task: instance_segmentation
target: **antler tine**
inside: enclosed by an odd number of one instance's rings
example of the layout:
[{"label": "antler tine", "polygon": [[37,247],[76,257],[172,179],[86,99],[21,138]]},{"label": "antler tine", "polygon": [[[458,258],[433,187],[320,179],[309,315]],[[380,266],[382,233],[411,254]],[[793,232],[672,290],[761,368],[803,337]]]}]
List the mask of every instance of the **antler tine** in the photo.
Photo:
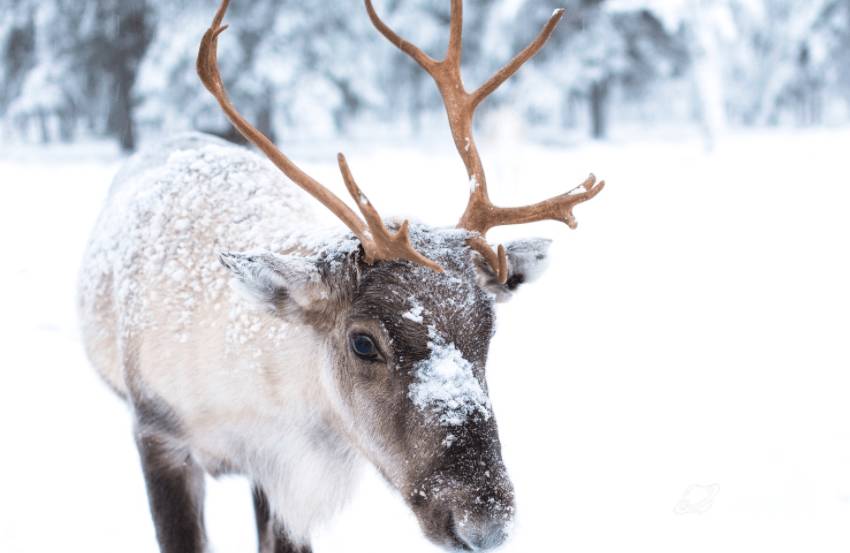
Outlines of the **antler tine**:
[{"label": "antler tine", "polygon": [[231,102],[222,81],[217,61],[217,49],[218,37],[228,27],[221,24],[231,1],[222,0],[211,25],[201,41],[196,65],[198,74],[205,87],[210,91],[234,126],[246,139],[254,144],[290,179],[325,206],[345,224],[359,238],[365,254],[365,261],[370,264],[380,260],[404,259],[439,271],[443,270],[437,264],[418,253],[409,241],[408,225],[406,221],[395,234],[391,234],[384,225],[378,213],[356,185],[341,153],[339,157],[340,167],[348,188],[365,218],[365,222],[336,195],[302,170],[274,145],[272,141],[242,117]]},{"label": "antler tine", "polygon": [[444,271],[441,267],[415,250],[409,240],[409,223],[406,219],[394,235],[386,227],[376,209],[357,184],[343,154],[339,152],[338,157],[339,167],[348,190],[366,220],[369,235],[366,239],[373,244],[366,253],[366,260],[369,264],[375,259],[404,259],[429,268],[438,272]]},{"label": "antler tine", "polygon": [[521,224],[547,220],[551,220],[563,222],[573,229],[577,228],[577,223],[572,212],[572,208],[595,197],[606,186],[604,181],[597,182],[594,175],[590,175],[579,188],[584,188],[584,192],[574,194],[569,192],[535,204],[519,207],[495,207],[487,218],[485,223],[487,229],[499,226]]},{"label": "antler tine", "polygon": [[409,56],[422,66],[426,71],[431,72],[431,68],[438,64],[437,60],[433,59],[420,49],[411,43],[402,38],[380,19],[375,10],[370,0],[365,0],[365,3],[368,15],[373,24],[384,37],[398,48]]},{"label": "antler tine", "polygon": [[463,23],[463,0],[451,0],[450,30],[450,34],[447,52],[445,58],[447,60],[451,60],[451,64],[459,69],[462,59],[462,45]]},{"label": "antler tine", "polygon": [[540,51],[556,28],[565,13],[565,9],[556,9],[553,14],[535,39],[524,49],[519,53],[508,63],[498,71],[472,94],[473,100],[473,105],[476,106],[518,71],[522,65],[523,65]]}]

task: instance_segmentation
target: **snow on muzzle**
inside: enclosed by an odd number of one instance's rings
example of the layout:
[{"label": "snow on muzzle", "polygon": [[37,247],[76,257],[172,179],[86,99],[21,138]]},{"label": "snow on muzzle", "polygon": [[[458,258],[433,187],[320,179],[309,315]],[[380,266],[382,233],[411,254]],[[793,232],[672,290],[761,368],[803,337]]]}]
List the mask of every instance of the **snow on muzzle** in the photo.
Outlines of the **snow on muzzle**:
[{"label": "snow on muzzle", "polygon": [[514,514],[514,497],[513,488],[500,459],[493,459],[489,462],[483,461],[446,467],[424,478],[416,484],[408,496],[408,501],[426,535],[430,540],[451,550],[482,551],[494,548],[502,544],[509,534]]},{"label": "snow on muzzle", "polygon": [[431,447],[424,448],[434,456],[424,458],[422,477],[414,478],[407,495],[408,501],[427,537],[435,543],[452,550],[483,551],[497,547],[505,541],[513,519],[514,509],[513,488],[502,461],[497,425],[483,381],[483,373],[464,357],[456,346],[443,340],[432,331],[429,344],[431,356],[414,366],[414,379],[409,390],[409,397],[421,415],[419,432],[430,437]]}]

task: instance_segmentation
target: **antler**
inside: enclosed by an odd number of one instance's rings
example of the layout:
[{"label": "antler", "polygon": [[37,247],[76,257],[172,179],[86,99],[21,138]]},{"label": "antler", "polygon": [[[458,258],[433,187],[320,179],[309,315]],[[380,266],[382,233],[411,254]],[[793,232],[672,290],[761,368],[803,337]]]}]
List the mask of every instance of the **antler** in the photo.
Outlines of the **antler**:
[{"label": "antler", "polygon": [[377,211],[356,184],[343,155],[338,156],[339,166],[347,187],[366,221],[362,219],[331,191],[303,171],[284,154],[261,132],[245,120],[232,104],[223,85],[217,62],[217,44],[219,35],[228,28],[222,22],[229,5],[229,0],[223,0],[210,27],[205,33],[200,46],[197,61],[197,71],[203,83],[216,99],[229,119],[241,134],[260,149],[282,172],[336,215],[359,239],[365,253],[365,261],[370,264],[380,260],[407,260],[440,272],[441,267],[415,250],[409,240],[408,221],[404,222],[396,233],[390,232],[383,223]]},{"label": "antler", "polygon": [[462,0],[452,0],[449,46],[444,60],[435,60],[397,34],[379,18],[370,0],[365,0],[366,9],[373,24],[389,41],[416,61],[434,80],[442,96],[455,145],[465,165],[470,181],[470,197],[466,208],[457,226],[478,233],[479,237],[469,239],[469,246],[481,253],[494,269],[500,282],[506,282],[508,274],[507,257],[501,245],[495,253],[484,239],[486,232],[496,226],[527,223],[549,219],[562,221],[574,229],[577,224],[571,210],[574,206],[592,198],[604,187],[604,182],[597,183],[593,174],[578,188],[584,188],[584,192],[577,194],[566,193],[532,205],[506,208],[496,206],[490,201],[483,166],[472,134],[474,112],[482,101],[501,85],[542,48],[563,16],[564,9],[556,10],[536,38],[523,50],[475,91],[469,93],[463,85],[461,73],[463,6]]}]

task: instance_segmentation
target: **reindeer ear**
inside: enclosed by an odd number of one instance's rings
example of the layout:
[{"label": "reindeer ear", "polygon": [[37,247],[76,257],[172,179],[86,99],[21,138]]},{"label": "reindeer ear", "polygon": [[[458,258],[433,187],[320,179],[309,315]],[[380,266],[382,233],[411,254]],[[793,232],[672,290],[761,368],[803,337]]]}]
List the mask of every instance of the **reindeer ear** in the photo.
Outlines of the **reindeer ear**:
[{"label": "reindeer ear", "polygon": [[222,253],[218,256],[221,262],[232,274],[231,285],[244,297],[258,305],[285,314],[295,309],[308,311],[320,309],[321,304],[330,297],[330,289],[323,280],[318,265],[314,260],[299,255],[278,255],[270,253]]},{"label": "reindeer ear", "polygon": [[506,284],[499,283],[493,270],[483,257],[476,253],[476,261],[479,277],[479,283],[482,287],[495,295],[497,300],[501,302],[508,300],[520,285],[536,280],[547,269],[549,260],[548,250],[552,241],[548,239],[535,238],[514,241],[505,244],[509,270]]}]

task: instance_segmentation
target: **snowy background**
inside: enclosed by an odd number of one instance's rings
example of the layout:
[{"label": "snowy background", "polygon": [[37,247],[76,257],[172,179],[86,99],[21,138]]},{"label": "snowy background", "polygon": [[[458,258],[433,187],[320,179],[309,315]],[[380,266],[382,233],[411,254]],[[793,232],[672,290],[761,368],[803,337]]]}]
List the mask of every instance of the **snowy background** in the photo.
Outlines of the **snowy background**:
[{"label": "snowy background", "polygon": [[[488,376],[508,468],[517,487],[519,520],[506,552],[717,551],[846,552],[850,547],[850,219],[850,81],[850,2],[843,0],[611,0],[607,1],[469,0],[467,14],[467,81],[476,84],[532,36],[557,4],[570,13],[548,47],[482,109],[479,139],[493,197],[501,204],[526,203],[570,189],[592,171],[610,183],[603,194],[576,209],[580,227],[575,233],[556,223],[495,230],[490,239],[537,235],[555,238],[550,272],[500,308]],[[79,258],[110,181],[130,149],[190,127],[227,135],[230,131],[192,73],[195,48],[215,6],[212,1],[0,0],[0,337],[0,552],[151,552],[157,550],[127,413],[89,368],[77,334],[73,294]],[[452,147],[434,85],[371,30],[359,1],[320,2],[236,1],[221,47],[222,67],[237,104],[312,173],[345,198],[333,156],[344,150],[373,201],[387,214],[411,215],[434,224],[453,224],[465,204],[466,176]],[[435,552],[400,499],[371,471],[349,507],[315,535],[315,552]],[[208,529],[217,553],[253,551],[255,538],[248,486],[236,477],[208,483]],[[399,30],[437,53],[444,41],[448,1],[384,0],[375,4]]]},{"label": "snowy background", "polygon": [[[566,7],[567,15],[545,50],[481,110],[483,128],[504,127],[500,117],[506,109],[536,138],[557,143],[622,135],[633,129],[697,126],[709,141],[726,127],[836,125],[850,120],[850,1],[836,0],[466,0],[465,73],[468,82],[479,83],[533,38],[554,8]],[[192,127],[227,135],[232,133],[210,95],[199,86],[193,68],[199,37],[209,24],[215,0],[0,0],[0,138],[14,142],[63,141],[111,137],[131,151],[143,137]],[[223,39],[220,56],[224,80],[238,107],[266,133],[290,143],[337,136],[414,138],[442,123],[442,106],[429,77],[374,31],[360,0],[255,0],[234,2],[227,17],[232,26]],[[375,6],[398,31],[436,56],[445,49],[449,6],[448,0],[381,0]]]}]

